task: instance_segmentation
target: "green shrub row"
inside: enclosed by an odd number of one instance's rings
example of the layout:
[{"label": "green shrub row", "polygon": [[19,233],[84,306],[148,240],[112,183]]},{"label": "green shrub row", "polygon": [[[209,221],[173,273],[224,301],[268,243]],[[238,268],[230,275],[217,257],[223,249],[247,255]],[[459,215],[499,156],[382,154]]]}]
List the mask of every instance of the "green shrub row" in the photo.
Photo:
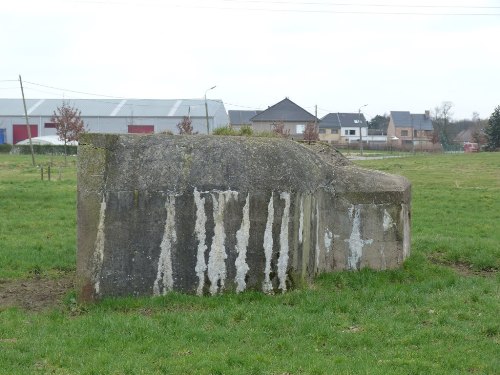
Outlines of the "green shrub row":
[{"label": "green shrub row", "polygon": [[[64,145],[33,145],[33,149],[35,154],[44,155],[64,155]],[[16,145],[12,147],[12,154],[31,154],[30,145]],[[77,155],[77,146],[66,146],[67,151],[67,155]]]},{"label": "green shrub row", "polygon": [[9,153],[11,150],[12,149],[12,145],[10,144],[4,143],[6,144],[0,144],[0,153]]},{"label": "green shrub row", "polygon": [[244,126],[237,130],[230,126],[223,126],[225,127],[220,127],[213,130],[213,135],[237,136],[251,136],[253,135],[253,131],[251,127],[249,126]]}]

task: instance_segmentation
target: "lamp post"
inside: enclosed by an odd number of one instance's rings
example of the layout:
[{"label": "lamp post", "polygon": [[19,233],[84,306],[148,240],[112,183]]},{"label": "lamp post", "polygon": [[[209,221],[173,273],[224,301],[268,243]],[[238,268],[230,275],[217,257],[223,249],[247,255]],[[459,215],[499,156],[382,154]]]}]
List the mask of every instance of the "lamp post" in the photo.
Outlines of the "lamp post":
[{"label": "lamp post", "polygon": [[361,114],[361,110],[362,108],[367,106],[369,104],[364,104],[366,105],[362,105],[358,110],[359,123],[360,139],[360,155],[363,156],[363,150],[362,133],[362,125]]},{"label": "lamp post", "polygon": [[205,105],[206,118],[207,132],[207,136],[209,133],[209,126],[208,111],[207,100],[206,95],[207,97],[207,92],[215,88],[217,86],[213,86],[205,91],[204,99]]}]

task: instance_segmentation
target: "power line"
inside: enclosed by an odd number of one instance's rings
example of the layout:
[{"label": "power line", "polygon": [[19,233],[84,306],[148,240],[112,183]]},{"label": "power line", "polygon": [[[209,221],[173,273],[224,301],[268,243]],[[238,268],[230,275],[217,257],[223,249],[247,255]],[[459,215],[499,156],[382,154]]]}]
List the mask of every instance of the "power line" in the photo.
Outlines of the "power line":
[{"label": "power line", "polygon": [[108,95],[91,93],[66,89],[47,85],[32,82],[26,81],[23,82],[26,83],[37,86],[42,87],[58,90],[75,93],[87,95],[100,97],[104,97],[116,99],[127,99],[123,97],[121,97]]},{"label": "power line", "polygon": [[273,0],[218,0],[221,1],[231,3],[261,3],[270,4],[297,5],[316,5],[334,7],[377,7],[400,8],[438,8],[447,9],[445,8],[454,9],[500,9],[500,6],[488,6],[466,5],[430,5],[398,4],[387,4],[379,3],[381,4],[358,3],[336,3],[305,1],[297,1],[297,2]]},{"label": "power line", "polygon": [[[352,4],[346,3],[334,3],[310,2],[304,1],[298,2],[271,0],[272,1],[256,0],[217,0],[229,4],[228,6],[220,5],[213,3],[203,2],[204,5],[194,3],[184,2],[181,4],[166,4],[162,2],[141,1],[140,2],[120,0],[116,1],[82,0],[73,0],[72,3],[83,3],[103,5],[119,6],[123,5],[130,6],[164,6],[178,8],[220,10],[233,10],[263,12],[313,13],[322,14],[378,15],[396,16],[500,16],[500,13],[473,13],[469,11],[477,10],[479,11],[500,9],[500,6],[444,5],[423,5],[405,4],[399,5],[379,3],[381,4],[356,3]],[[470,12],[442,12],[419,11],[402,11],[397,9],[402,9],[465,10]],[[342,10],[326,9],[319,9],[319,7],[333,8],[334,7],[350,7],[351,9]],[[260,4],[269,4],[277,6],[284,6],[279,8],[259,7]],[[288,6],[303,7],[308,7],[308,9],[290,8]],[[393,9],[380,11],[373,9],[378,8]],[[247,7],[253,4],[257,4],[257,7]],[[238,4],[249,5],[244,7],[238,6]],[[356,10],[351,8],[368,8]]]}]

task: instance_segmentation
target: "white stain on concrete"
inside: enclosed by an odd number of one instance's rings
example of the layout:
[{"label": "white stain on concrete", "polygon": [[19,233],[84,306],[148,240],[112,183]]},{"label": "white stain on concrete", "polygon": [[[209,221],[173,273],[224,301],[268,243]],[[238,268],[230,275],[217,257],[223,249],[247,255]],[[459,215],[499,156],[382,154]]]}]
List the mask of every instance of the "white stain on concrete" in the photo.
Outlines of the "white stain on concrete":
[{"label": "white stain on concrete", "polygon": [[280,232],[280,250],[278,262],[278,272],[279,287],[284,293],[286,290],[286,286],[287,270],[289,258],[289,245],[288,241],[289,229],[290,203],[290,193],[286,192],[282,192],[279,197],[285,201],[285,206],[282,218]]},{"label": "white stain on concrete", "polygon": [[245,278],[248,271],[249,271],[249,267],[246,261],[246,257],[247,249],[249,241],[250,233],[249,200],[249,193],[246,199],[245,205],[243,209],[243,216],[240,228],[237,232],[236,235],[237,242],[236,246],[236,250],[238,255],[235,261],[236,274],[235,278],[236,288],[236,292],[241,292],[245,290],[246,286]]},{"label": "white stain on concrete", "polygon": [[391,216],[386,209],[384,209],[383,226],[383,228],[385,232],[395,226],[395,224]]},{"label": "white stain on concrete", "polygon": [[299,243],[302,243],[303,241],[304,220],[304,214],[303,197],[301,197],[300,203],[300,207],[299,226],[299,234],[298,232],[299,239]]},{"label": "white stain on concrete", "polygon": [[232,198],[237,197],[238,193],[234,191],[224,191],[222,192],[218,192],[218,197],[214,194],[212,194],[213,204],[213,216],[215,225],[214,230],[214,235],[212,241],[207,268],[207,272],[210,283],[210,293],[213,295],[224,289],[227,272],[225,261],[227,258],[225,243],[224,216],[226,203]]},{"label": "white stain on concrete", "polygon": [[207,218],[205,210],[205,198],[201,198],[200,192],[195,188],[194,193],[194,201],[196,206],[196,210],[195,235],[198,241],[197,256],[197,260],[195,268],[195,271],[199,280],[198,285],[197,294],[202,296],[205,279],[205,272],[207,268],[205,260],[205,253],[207,249],[206,240],[206,226]]},{"label": "white stain on concrete", "polygon": [[360,229],[361,229],[360,206],[352,206],[349,210],[349,214],[351,218],[353,223],[350,238],[345,240],[349,245],[348,268],[351,269],[358,269],[358,264],[363,254],[363,248],[365,245],[369,245],[373,243],[373,239],[365,240],[362,239]]},{"label": "white stain on concrete", "polygon": [[168,195],[165,206],[167,214],[162,241],[160,245],[160,254],[158,264],[157,276],[153,286],[153,294],[157,296],[160,295],[164,295],[168,292],[173,290],[173,286],[174,282],[173,278],[172,259],[172,249],[173,245],[177,240],[177,235],[175,229],[175,195]]},{"label": "white stain on concrete", "polygon": [[94,255],[94,289],[96,294],[100,294],[100,275],[104,258],[105,232],[105,223],[106,203],[104,195],[100,206],[99,221],[97,231],[96,239],[94,247],[95,248]]},{"label": "white stain on concrete", "polygon": [[331,247],[333,243],[334,237],[333,233],[327,228],[326,229],[324,235],[324,244],[326,251],[326,253],[329,253],[331,251]]},{"label": "white stain on concrete", "polygon": [[411,236],[410,221],[409,208],[407,204],[402,204],[401,217],[401,221],[403,224],[403,260],[407,258],[410,254],[410,246]]},{"label": "white stain on concrete", "polygon": [[272,293],[273,289],[272,284],[270,279],[271,267],[271,262],[273,246],[272,228],[274,220],[274,207],[273,203],[274,193],[272,193],[268,206],[268,213],[266,226],[264,234],[264,241],[263,243],[265,259],[265,267],[264,274],[263,291],[266,293]]}]

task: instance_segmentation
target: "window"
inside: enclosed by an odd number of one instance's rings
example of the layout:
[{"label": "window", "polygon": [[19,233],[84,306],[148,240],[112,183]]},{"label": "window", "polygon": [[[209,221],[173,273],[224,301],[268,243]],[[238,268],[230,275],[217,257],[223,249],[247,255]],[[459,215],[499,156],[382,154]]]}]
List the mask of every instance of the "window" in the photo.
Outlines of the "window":
[{"label": "window", "polygon": [[413,130],[415,131],[412,133],[414,133],[414,137],[417,137],[417,133],[418,135],[417,130]]},{"label": "window", "polygon": [[44,126],[44,128],[56,128],[56,123],[48,122],[50,123],[45,123]]},{"label": "window", "polygon": [[338,134],[339,132],[339,130],[337,129],[332,129],[331,132],[331,134]]},{"label": "window", "polygon": [[408,136],[408,130],[401,130],[401,136]]},{"label": "window", "polygon": [[303,134],[305,130],[305,125],[301,124],[297,124],[296,127],[296,134]]},{"label": "window", "polygon": [[349,130],[345,130],[345,135],[349,135],[351,136],[356,135],[356,130],[351,129]]}]

